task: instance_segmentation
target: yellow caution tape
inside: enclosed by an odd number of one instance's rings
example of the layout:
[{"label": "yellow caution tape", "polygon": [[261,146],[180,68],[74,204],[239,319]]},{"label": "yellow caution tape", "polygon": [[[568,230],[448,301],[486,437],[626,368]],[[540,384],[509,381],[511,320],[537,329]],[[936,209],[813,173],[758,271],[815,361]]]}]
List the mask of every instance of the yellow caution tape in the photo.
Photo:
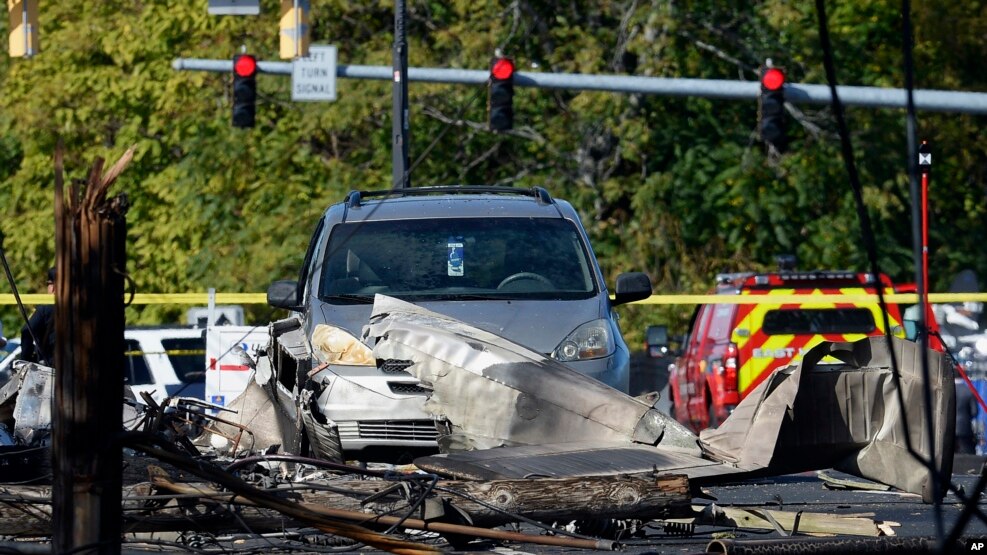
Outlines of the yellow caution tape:
[{"label": "yellow caution tape", "polygon": [[162,354],[171,356],[182,355],[195,355],[204,356],[206,352],[204,349],[194,350],[175,350],[157,351],[153,352],[136,350],[134,351],[125,351],[123,355],[127,356],[161,355]]},{"label": "yellow caution tape", "polygon": [[[824,294],[776,295],[654,295],[633,304],[758,304],[764,302],[775,304],[797,304],[821,302],[824,297],[826,303],[855,303],[878,302],[878,296],[874,294],[832,295]],[[987,302],[987,293],[930,293],[928,299],[930,303],[949,303],[974,301]],[[888,294],[884,296],[885,302],[900,304],[914,304],[918,302],[918,295],[913,293],[906,294]]]},{"label": "yellow caution tape", "polygon": [[[207,305],[209,301],[209,293],[177,293],[171,294],[137,293],[131,303],[135,305],[156,305],[169,304],[192,305]],[[266,293],[216,293],[215,298],[217,304],[267,304],[267,299]],[[24,294],[20,296],[23,303],[27,305],[54,304],[54,297],[50,294]],[[16,304],[12,294],[0,295],[0,305],[9,305]],[[129,296],[125,295],[124,300],[128,300]]]},{"label": "yellow caution tape", "polygon": [[[655,295],[631,304],[656,304],[679,305],[710,304],[756,304],[763,302],[790,304],[819,302],[821,297],[825,297],[826,302],[847,303],[877,302],[877,295],[871,294],[843,295],[814,294],[792,295],[684,295]],[[163,294],[144,293],[135,295],[131,305],[156,305],[167,304],[190,305],[207,305],[209,298],[208,293],[189,293]],[[267,304],[266,293],[217,293],[214,300],[218,304]],[[929,303],[987,302],[987,293],[929,293]],[[22,302],[27,305],[50,304],[54,302],[53,296],[49,294],[26,294],[21,296]],[[884,297],[888,303],[913,304],[918,302],[917,294],[889,294]],[[0,298],[0,305],[12,305],[16,303],[12,294],[2,294]]]}]

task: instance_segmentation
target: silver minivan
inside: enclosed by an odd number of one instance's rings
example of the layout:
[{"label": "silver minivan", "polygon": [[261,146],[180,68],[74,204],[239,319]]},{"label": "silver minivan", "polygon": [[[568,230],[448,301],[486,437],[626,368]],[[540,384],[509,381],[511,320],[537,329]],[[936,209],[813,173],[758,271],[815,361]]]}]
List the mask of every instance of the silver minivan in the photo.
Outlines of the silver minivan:
[{"label": "silver minivan", "polygon": [[434,424],[421,408],[426,394],[401,366],[402,361],[376,361],[378,368],[368,369],[366,365],[324,364],[313,358],[312,336],[318,326],[333,326],[358,338],[369,319],[376,294],[395,297],[479,327],[565,363],[577,371],[626,393],[629,379],[629,353],[618,326],[614,306],[648,297],[653,290],[646,274],[636,272],[619,275],[612,300],[587,235],[574,208],[566,201],[552,198],[546,190],[503,187],[428,187],[375,192],[354,192],[325,211],[310,242],[298,281],[278,281],[268,289],[268,303],[291,311],[290,317],[271,325],[272,344],[268,354],[273,376],[268,389],[281,411],[283,429],[294,429],[294,437],[286,437],[285,448],[311,451],[328,458],[373,447],[418,447],[434,445]]}]

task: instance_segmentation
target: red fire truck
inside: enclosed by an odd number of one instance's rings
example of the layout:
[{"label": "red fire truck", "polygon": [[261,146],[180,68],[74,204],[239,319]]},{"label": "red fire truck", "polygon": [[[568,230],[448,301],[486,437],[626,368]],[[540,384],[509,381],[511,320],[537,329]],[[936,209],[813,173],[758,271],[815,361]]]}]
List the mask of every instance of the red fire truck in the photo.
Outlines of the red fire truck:
[{"label": "red fire truck", "polygon": [[[681,353],[669,368],[669,389],[672,405],[671,413],[679,421],[697,431],[717,425],[730,414],[742,398],[775,370],[797,359],[810,348],[823,341],[851,341],[885,333],[884,318],[876,301],[854,302],[835,302],[826,298],[835,295],[863,295],[876,293],[876,282],[872,274],[843,271],[780,272],[722,274],[717,277],[715,294],[723,295],[726,302],[700,305],[695,311]],[[900,337],[905,336],[901,311],[896,304],[888,304],[888,320],[892,333]],[[819,299],[808,302],[793,302],[785,296],[810,295]],[[890,279],[882,275],[879,281],[887,294],[895,292]],[[757,303],[735,302],[743,300],[726,296],[758,296]]]}]

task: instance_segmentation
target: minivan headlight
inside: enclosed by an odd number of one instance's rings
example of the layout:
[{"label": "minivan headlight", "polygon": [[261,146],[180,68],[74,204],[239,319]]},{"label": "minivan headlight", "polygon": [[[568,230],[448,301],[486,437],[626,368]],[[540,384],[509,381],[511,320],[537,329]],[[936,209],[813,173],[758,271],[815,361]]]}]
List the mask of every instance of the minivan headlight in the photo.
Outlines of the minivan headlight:
[{"label": "minivan headlight", "polygon": [[564,362],[602,358],[611,355],[615,350],[615,342],[608,321],[604,319],[598,319],[579,326],[562,341],[551,355],[556,360]]},{"label": "minivan headlight", "polygon": [[320,362],[333,364],[348,365],[373,366],[377,363],[371,349],[350,333],[343,329],[326,324],[317,324],[314,329],[311,339],[311,344],[314,355]]}]

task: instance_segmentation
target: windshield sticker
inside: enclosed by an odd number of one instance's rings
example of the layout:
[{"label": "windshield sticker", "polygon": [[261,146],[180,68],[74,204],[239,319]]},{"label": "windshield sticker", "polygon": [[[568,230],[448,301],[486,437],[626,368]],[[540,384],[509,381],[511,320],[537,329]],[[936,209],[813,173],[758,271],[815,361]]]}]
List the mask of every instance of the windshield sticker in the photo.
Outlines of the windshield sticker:
[{"label": "windshield sticker", "polygon": [[448,254],[448,259],[447,270],[448,276],[452,276],[459,277],[464,276],[464,243],[462,237],[450,237],[447,242]]}]

